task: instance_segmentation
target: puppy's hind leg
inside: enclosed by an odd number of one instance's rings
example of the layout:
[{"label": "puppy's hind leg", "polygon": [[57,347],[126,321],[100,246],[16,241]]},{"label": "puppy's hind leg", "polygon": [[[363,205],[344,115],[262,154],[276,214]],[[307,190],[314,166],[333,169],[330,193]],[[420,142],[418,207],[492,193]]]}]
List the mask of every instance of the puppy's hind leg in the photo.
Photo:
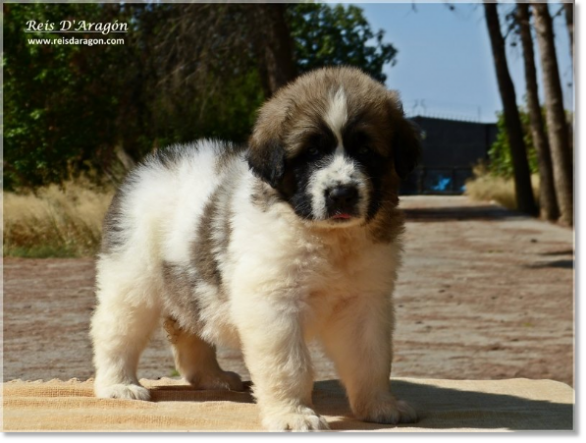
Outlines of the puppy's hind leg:
[{"label": "puppy's hind leg", "polygon": [[99,302],[92,320],[90,332],[94,348],[94,362],[96,371],[94,387],[96,396],[103,398],[116,398],[146,400],[150,398],[149,391],[140,385],[137,378],[137,367],[140,356],[148,342],[153,331],[159,323],[160,309],[150,296],[147,296],[148,292],[154,290],[148,286],[124,284],[117,280],[103,285],[98,291]]},{"label": "puppy's hind leg", "polygon": [[228,390],[243,391],[243,385],[239,376],[235,373],[222,370],[217,361],[215,348],[200,338],[197,334],[181,329],[173,318],[167,318],[163,324],[172,345],[176,368],[183,378],[198,389],[205,390]]}]

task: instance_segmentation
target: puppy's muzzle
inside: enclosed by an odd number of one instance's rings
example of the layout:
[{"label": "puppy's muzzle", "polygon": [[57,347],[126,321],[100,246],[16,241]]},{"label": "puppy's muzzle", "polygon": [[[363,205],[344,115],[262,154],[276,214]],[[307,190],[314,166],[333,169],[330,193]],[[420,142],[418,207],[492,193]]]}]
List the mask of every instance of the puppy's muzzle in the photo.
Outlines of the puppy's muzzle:
[{"label": "puppy's muzzle", "polygon": [[348,219],[358,214],[359,193],[357,187],[353,185],[339,185],[325,190],[325,196],[327,211],[330,218],[343,220]]}]

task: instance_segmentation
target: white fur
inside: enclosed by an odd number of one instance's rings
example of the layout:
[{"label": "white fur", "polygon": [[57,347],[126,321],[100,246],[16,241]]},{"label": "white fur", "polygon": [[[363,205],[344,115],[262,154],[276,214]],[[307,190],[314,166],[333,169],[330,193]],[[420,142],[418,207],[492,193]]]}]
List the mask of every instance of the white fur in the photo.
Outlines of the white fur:
[{"label": "white fur", "polygon": [[[358,224],[364,221],[369,203],[367,179],[350,157],[346,156],[343,146],[341,144],[335,151],[333,155],[328,158],[329,162],[317,170],[311,177],[309,185],[309,191],[312,197],[312,212],[317,221],[324,220],[319,224],[332,227],[336,226],[345,228],[350,226],[350,224]],[[359,199],[358,207],[359,215],[350,221],[340,224],[327,220],[326,201],[326,191],[340,185],[350,185],[354,186],[358,189]]]},{"label": "white fur", "polygon": [[[186,380],[198,387],[241,389],[240,379],[234,374],[225,372],[218,366],[212,345],[240,346],[251,375],[264,426],[268,429],[315,430],[328,428],[327,423],[311,407],[313,376],[307,341],[321,339],[346,388],[353,412],[362,419],[387,423],[413,419],[415,415],[412,409],[392,397],[388,389],[392,355],[391,338],[393,326],[392,294],[399,264],[400,244],[373,242],[362,225],[348,226],[344,229],[324,229],[301,220],[286,203],[277,203],[264,210],[253,203],[250,197],[260,180],[251,173],[243,157],[236,157],[220,174],[215,167],[221,144],[203,140],[197,150],[188,148],[176,167],[150,164],[137,170],[125,189],[123,224],[128,241],[120,248],[99,257],[97,268],[97,289],[98,305],[92,321],[91,333],[94,345],[96,373],[95,388],[97,396],[146,400],[149,392],[139,385],[136,373],[139,356],[162,317],[173,317],[177,324],[164,324],[172,341],[177,368]],[[163,262],[190,267],[190,250],[207,201],[221,183],[233,191],[227,200],[231,230],[227,252],[213,251],[223,278],[224,294],[212,285],[199,285],[196,295],[199,308],[197,313],[174,307],[162,277],[161,268]],[[340,151],[315,179],[316,194],[329,183],[350,181],[363,182],[360,172]],[[330,115],[332,121],[339,121],[343,102],[338,91],[335,109]],[[221,235],[221,230],[216,226],[213,235]]]},{"label": "white fur", "polygon": [[[330,97],[329,107],[324,119],[335,135],[338,143],[334,154],[323,160],[319,168],[311,177],[308,190],[311,195],[312,213],[318,225],[332,227],[348,227],[363,222],[368,206],[368,200],[367,179],[350,157],[346,156],[342,136],[342,129],[346,123],[348,116],[346,95],[343,87],[339,87]],[[358,205],[359,215],[351,220],[343,223],[338,223],[327,220],[326,199],[326,191],[340,185],[351,185],[357,187],[359,194],[359,201]]]},{"label": "white fur", "polygon": [[334,94],[331,95],[328,111],[325,116],[325,121],[335,134],[337,138],[340,147],[342,144],[342,138],[341,131],[347,120],[348,116],[346,95],[343,87],[339,87]]}]

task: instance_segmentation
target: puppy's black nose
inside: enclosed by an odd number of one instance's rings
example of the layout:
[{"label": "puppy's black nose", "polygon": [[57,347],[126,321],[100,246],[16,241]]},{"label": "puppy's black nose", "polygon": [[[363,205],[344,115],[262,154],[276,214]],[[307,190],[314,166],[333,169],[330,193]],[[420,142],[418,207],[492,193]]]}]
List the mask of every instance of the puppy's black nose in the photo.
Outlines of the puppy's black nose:
[{"label": "puppy's black nose", "polygon": [[349,209],[353,207],[358,201],[358,191],[355,186],[347,185],[339,185],[326,191],[326,196],[329,201],[332,205],[337,207]]}]

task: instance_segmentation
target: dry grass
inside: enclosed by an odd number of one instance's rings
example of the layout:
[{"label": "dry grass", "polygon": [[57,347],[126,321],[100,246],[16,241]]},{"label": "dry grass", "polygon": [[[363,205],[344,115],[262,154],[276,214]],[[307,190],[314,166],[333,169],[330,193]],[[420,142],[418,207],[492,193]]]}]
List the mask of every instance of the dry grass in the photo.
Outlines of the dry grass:
[{"label": "dry grass", "polygon": [[113,195],[113,190],[105,190],[94,187],[86,180],[78,180],[61,186],[53,185],[38,189],[33,193],[21,193],[3,192],[3,215],[4,219],[3,232],[4,244],[3,255],[8,256],[35,257],[70,257],[89,256],[95,254],[99,248],[102,220]]},{"label": "dry grass", "polygon": [[[474,168],[474,178],[467,181],[466,186],[465,194],[473,200],[480,201],[493,201],[509,209],[513,210],[517,209],[514,180],[490,175],[484,166],[480,165]],[[533,191],[536,200],[538,203],[539,195],[539,178],[538,174],[533,174],[531,178]]]}]

